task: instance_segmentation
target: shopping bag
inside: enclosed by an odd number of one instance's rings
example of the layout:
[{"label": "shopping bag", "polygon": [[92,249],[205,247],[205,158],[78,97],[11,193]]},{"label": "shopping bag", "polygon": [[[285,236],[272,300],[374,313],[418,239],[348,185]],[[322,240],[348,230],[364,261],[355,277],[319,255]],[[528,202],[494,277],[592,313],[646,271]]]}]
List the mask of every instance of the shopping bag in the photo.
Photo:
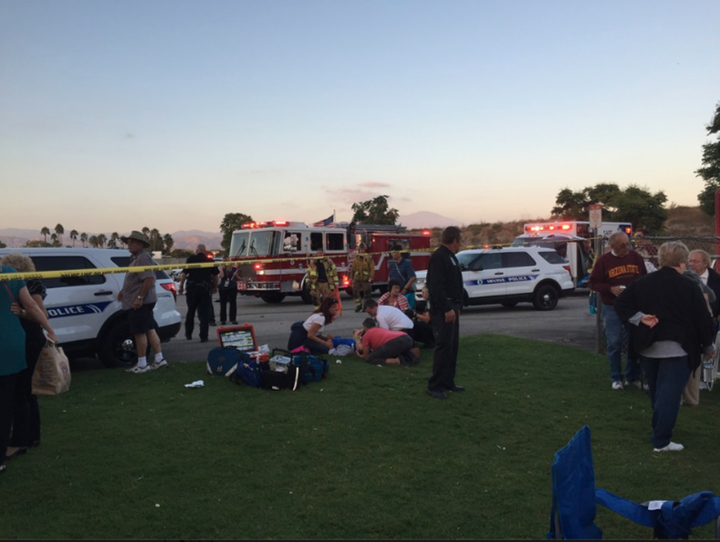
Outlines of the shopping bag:
[{"label": "shopping bag", "polygon": [[41,352],[32,377],[32,393],[35,395],[56,395],[68,391],[71,381],[71,374],[69,361],[62,348],[51,341],[47,341]]}]

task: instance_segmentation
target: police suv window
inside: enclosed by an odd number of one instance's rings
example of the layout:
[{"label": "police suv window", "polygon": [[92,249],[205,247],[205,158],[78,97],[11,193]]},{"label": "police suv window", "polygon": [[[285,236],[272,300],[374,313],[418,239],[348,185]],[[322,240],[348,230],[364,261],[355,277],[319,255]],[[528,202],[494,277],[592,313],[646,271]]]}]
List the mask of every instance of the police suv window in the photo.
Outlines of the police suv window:
[{"label": "police suv window", "polygon": [[483,270],[494,269],[498,269],[502,267],[502,261],[501,254],[497,253],[490,254],[483,254],[477,261],[472,264],[471,269],[475,269],[482,268]]},{"label": "police suv window", "polygon": [[549,263],[554,264],[565,264],[568,262],[555,251],[549,251],[547,252],[540,252],[540,256]]},{"label": "police suv window", "polygon": [[341,231],[341,233],[330,233],[326,234],[327,250],[334,251],[339,251],[344,250],[344,235]]},{"label": "police suv window", "polygon": [[[32,259],[37,271],[55,271],[72,270],[97,269],[94,265],[84,257],[78,256],[46,257],[47,256],[33,256]],[[84,275],[80,272],[77,276],[58,278],[46,278],[41,281],[47,289],[54,288],[103,284],[106,280],[104,275]]]},{"label": "police suv window", "polygon": [[537,265],[535,261],[528,253],[524,252],[512,252],[503,254],[503,267],[509,268],[518,267],[525,267]]}]

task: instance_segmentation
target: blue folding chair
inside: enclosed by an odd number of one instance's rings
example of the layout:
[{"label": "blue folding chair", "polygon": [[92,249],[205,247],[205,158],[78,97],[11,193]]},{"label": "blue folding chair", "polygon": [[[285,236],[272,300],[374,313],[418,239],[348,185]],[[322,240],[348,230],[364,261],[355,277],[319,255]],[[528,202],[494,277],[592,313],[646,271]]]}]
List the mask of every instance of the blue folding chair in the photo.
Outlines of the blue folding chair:
[{"label": "blue folding chair", "polygon": [[687,538],[691,533],[691,529],[715,520],[715,538],[720,540],[720,498],[708,491],[692,494],[679,501],[651,501],[639,504],[615,495],[603,489],[596,489],[589,426],[585,425],[570,441],[567,445],[558,451],[551,466],[552,480],[552,503],[550,529],[546,536],[550,539],[602,539],[602,531],[595,523],[597,503],[636,523],[654,529],[654,538],[674,539]]}]

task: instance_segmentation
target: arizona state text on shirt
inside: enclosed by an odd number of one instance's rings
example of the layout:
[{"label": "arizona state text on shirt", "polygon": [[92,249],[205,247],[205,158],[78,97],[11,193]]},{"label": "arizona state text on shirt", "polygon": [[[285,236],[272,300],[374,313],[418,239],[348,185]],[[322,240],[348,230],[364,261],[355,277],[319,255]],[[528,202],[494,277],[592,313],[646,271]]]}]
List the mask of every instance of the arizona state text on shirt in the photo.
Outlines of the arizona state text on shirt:
[{"label": "arizona state text on shirt", "polygon": [[626,274],[639,274],[639,267],[636,265],[629,264],[625,265],[619,266],[609,269],[608,273],[608,277],[611,278]]}]

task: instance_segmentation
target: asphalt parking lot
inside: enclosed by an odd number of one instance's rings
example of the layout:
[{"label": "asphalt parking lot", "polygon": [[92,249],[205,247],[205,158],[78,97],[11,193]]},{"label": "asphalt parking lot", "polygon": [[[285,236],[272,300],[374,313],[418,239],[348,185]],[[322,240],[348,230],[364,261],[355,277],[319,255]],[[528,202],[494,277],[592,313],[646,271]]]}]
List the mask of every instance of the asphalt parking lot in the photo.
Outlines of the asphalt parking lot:
[{"label": "asphalt parking lot", "polygon": [[[551,311],[537,311],[528,303],[521,303],[511,309],[497,305],[468,307],[461,314],[460,336],[484,333],[494,333],[566,344],[593,351],[596,347],[596,327],[595,316],[589,313],[588,304],[589,290],[580,290],[571,296],[560,300],[556,308]],[[269,304],[250,296],[238,296],[238,324],[252,324],[258,344],[268,344],[270,348],[285,348],[292,323],[305,319],[312,311],[312,306],[304,303],[299,297],[287,297],[279,304]],[[169,360],[205,359],[209,347],[217,345],[216,328],[210,327],[210,343],[200,343],[198,326],[196,321],[193,341],[185,340],[183,328],[176,338],[164,345],[164,353]],[[342,294],[342,316],[326,329],[335,336],[352,337],[353,330],[359,328],[363,319],[368,316],[364,313],[355,313],[353,300]],[[185,322],[186,306],[184,296],[178,296],[177,308]],[[214,303],[217,323],[219,324],[219,305],[216,294]]]}]

